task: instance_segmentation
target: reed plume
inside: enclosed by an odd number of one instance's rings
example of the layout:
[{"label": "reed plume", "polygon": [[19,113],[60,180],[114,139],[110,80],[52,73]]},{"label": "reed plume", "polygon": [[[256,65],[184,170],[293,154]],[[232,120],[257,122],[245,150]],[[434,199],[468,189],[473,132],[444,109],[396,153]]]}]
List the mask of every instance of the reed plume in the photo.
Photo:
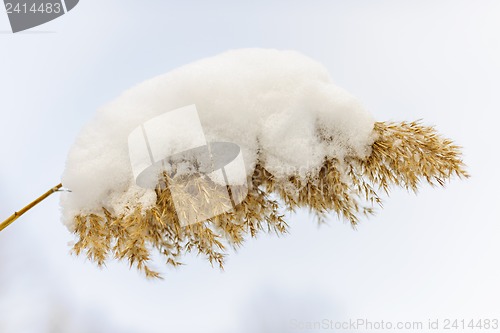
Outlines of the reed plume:
[{"label": "reed plume", "polygon": [[[460,147],[448,139],[441,137],[433,127],[425,126],[418,122],[403,122],[399,123],[377,122],[374,126],[376,139],[371,148],[371,154],[363,159],[354,156],[337,159],[326,159],[320,169],[306,178],[291,175],[284,181],[273,176],[260,160],[249,180],[248,193],[242,202],[234,207],[233,211],[218,215],[200,223],[184,226],[180,223],[169,188],[163,184],[172,180],[164,172],[155,190],[157,197],[155,206],[145,210],[139,205],[132,207],[125,213],[117,214],[105,206],[99,214],[79,215],[75,217],[75,233],[78,239],[73,249],[76,254],[84,253],[91,260],[102,266],[111,257],[121,260],[126,260],[150,278],[160,278],[160,274],[150,266],[152,252],[157,251],[162,255],[167,265],[178,266],[182,264],[182,256],[189,252],[195,252],[204,256],[213,265],[223,268],[227,246],[240,247],[247,237],[255,237],[262,232],[272,232],[280,235],[287,232],[288,226],[284,218],[286,210],[293,211],[299,208],[307,208],[322,221],[332,212],[347,221],[353,226],[357,225],[361,216],[373,214],[375,206],[382,203],[380,192],[388,194],[393,186],[400,186],[416,193],[422,182],[442,186],[454,175],[460,178],[469,177],[461,157]],[[224,190],[220,185],[206,181],[195,184],[204,175],[194,174],[186,182],[212,195]]]}]

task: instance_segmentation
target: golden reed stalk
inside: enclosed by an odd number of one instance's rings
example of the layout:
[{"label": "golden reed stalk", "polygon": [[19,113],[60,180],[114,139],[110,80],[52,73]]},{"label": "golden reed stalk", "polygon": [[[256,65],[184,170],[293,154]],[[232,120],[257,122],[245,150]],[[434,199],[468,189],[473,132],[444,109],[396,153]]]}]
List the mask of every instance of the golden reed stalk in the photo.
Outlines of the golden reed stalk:
[{"label": "golden reed stalk", "polygon": [[7,227],[15,221],[21,216],[32,208],[55,192],[57,192],[62,186],[62,184],[59,184],[54,187],[42,195],[26,206],[17,212],[16,212],[0,224],[0,231],[4,230]]},{"label": "golden reed stalk", "polygon": [[[255,237],[261,232],[273,232],[280,235],[288,232],[288,226],[285,220],[285,212],[307,207],[321,221],[325,221],[332,212],[356,227],[360,216],[374,214],[374,206],[382,203],[379,192],[389,193],[392,187],[399,186],[415,193],[423,183],[442,186],[452,177],[469,178],[462,159],[461,148],[439,134],[434,128],[417,122],[378,122],[373,126],[376,137],[370,156],[364,159],[353,156],[342,159],[325,159],[323,166],[315,175],[305,179],[291,174],[285,182],[274,177],[259,160],[249,182],[248,195],[230,212],[215,216],[201,223],[185,226],[180,223],[169,187],[159,183],[156,189],[156,205],[145,210],[139,203],[126,208],[125,212],[116,213],[112,207],[103,207],[100,211],[75,216],[74,233],[78,239],[72,249],[76,255],[83,254],[100,266],[110,259],[126,260],[150,278],[161,278],[160,274],[150,267],[153,251],[161,254],[166,265],[175,266],[182,265],[181,260],[186,253],[193,252],[202,255],[213,265],[223,268],[227,245],[238,249],[248,237]],[[30,209],[61,188],[59,184],[0,224],[1,231]],[[220,189],[213,184],[197,182],[202,175],[194,175],[187,183],[207,194],[218,195]],[[187,207],[193,203],[188,195],[182,205]],[[163,183],[171,183],[165,173]],[[287,183],[292,184],[293,191],[288,190]],[[323,140],[333,140],[326,136]]]}]

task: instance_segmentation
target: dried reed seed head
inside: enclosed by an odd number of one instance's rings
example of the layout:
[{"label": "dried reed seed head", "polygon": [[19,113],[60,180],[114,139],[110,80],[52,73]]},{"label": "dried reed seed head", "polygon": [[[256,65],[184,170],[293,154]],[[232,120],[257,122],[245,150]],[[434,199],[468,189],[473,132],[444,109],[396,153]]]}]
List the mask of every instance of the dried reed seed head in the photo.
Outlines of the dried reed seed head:
[{"label": "dried reed seed head", "polygon": [[[171,178],[165,172],[156,189],[157,198],[155,206],[145,210],[139,205],[127,214],[118,215],[104,207],[99,214],[80,215],[75,217],[75,230],[78,240],[73,249],[77,255],[85,251],[87,258],[103,266],[110,255],[119,260],[126,260],[150,278],[159,278],[160,274],[149,267],[152,251],[158,251],[163,257],[167,265],[179,266],[182,255],[193,251],[206,257],[211,264],[223,268],[226,244],[235,247],[241,246],[247,236],[255,237],[262,231],[273,232],[279,235],[286,233],[288,226],[284,219],[283,210],[293,211],[306,206],[322,223],[332,211],[355,226],[360,216],[374,213],[374,206],[382,203],[377,191],[381,189],[388,194],[391,186],[396,185],[416,192],[421,181],[434,185],[442,185],[453,175],[463,178],[469,177],[461,157],[460,147],[454,145],[452,141],[439,136],[433,127],[424,126],[418,122],[387,123],[378,121],[374,128],[377,138],[372,147],[371,155],[365,159],[348,157],[343,160],[325,159],[323,166],[317,173],[305,179],[293,174],[285,181],[276,179],[261,163],[257,165],[249,181],[248,192],[244,200],[231,211],[219,214],[200,223],[183,226],[179,219],[179,207],[193,205],[200,206],[199,197],[193,202],[193,196],[188,195],[180,198],[182,204],[176,207],[171,192]],[[227,210],[209,206],[209,197],[223,193],[224,187],[197,176],[175,184],[189,190],[204,194],[207,205],[202,209],[215,209],[214,213]]]}]

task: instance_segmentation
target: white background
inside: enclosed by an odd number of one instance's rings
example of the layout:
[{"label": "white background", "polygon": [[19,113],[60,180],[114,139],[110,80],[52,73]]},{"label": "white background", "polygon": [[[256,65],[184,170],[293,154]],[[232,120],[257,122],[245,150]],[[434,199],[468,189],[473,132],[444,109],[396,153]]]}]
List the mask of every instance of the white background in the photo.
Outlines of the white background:
[{"label": "white background", "polygon": [[454,180],[444,189],[424,186],[417,196],[396,188],[375,217],[362,221],[357,231],[332,216],[328,226],[318,228],[306,211],[290,217],[291,234],[285,237],[263,235],[230,256],[224,272],[212,268],[202,258],[188,257],[180,270],[166,269],[164,281],[149,282],[124,263],[111,263],[102,271],[89,261],[69,255],[71,235],[60,222],[57,193],[0,234],[0,333],[149,332],[259,333],[261,321],[367,318],[374,321],[410,321],[432,318],[478,319],[500,317],[500,221],[498,209],[500,200],[498,143],[500,99],[500,1],[487,1],[178,1],[84,0],[65,16],[24,33],[12,34],[5,11],[0,10],[0,221],[60,181],[66,153],[80,129],[92,116],[96,109],[138,82],[197,59],[233,48],[260,47],[297,50],[325,64],[337,84],[355,94],[378,120],[423,120],[464,147],[464,157],[473,178],[465,181]]}]

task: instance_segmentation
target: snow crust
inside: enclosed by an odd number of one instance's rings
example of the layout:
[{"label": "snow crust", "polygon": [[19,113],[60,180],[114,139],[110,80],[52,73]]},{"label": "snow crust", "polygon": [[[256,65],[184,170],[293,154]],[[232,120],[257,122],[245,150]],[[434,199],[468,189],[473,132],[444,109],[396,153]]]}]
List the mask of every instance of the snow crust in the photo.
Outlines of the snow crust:
[{"label": "snow crust", "polygon": [[333,83],[326,68],[319,63],[297,52],[266,49],[241,49],[230,51],[186,65],[146,81],[126,91],[112,102],[99,109],[92,121],[83,128],[69,152],[65,170],[62,177],[63,186],[72,191],[62,194],[61,201],[64,222],[71,230],[74,216],[80,214],[98,213],[104,207],[116,214],[126,214],[127,210],[140,204],[145,210],[155,204],[155,191],[136,185],[129,156],[128,137],[133,130],[145,122],[169,111],[190,105],[196,106],[207,141],[231,142],[240,145],[247,175],[252,174],[258,158],[276,178],[298,173],[303,177],[314,175],[326,157],[342,159],[347,156],[367,157],[370,153],[370,147],[373,142],[373,118],[353,96]]}]

